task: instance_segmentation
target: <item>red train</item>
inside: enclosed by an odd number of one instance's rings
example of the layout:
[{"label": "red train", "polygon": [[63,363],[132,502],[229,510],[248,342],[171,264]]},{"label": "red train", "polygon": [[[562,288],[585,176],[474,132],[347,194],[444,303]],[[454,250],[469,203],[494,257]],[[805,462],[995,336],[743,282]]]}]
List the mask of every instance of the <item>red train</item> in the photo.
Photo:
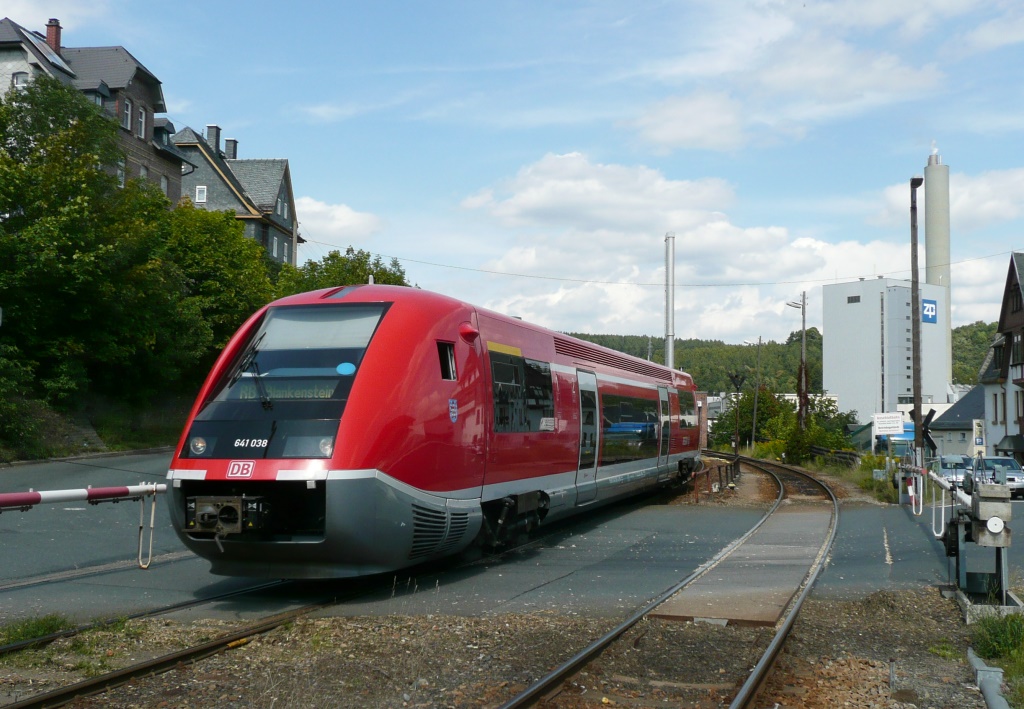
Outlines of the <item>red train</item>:
[{"label": "red train", "polygon": [[212,562],[212,573],[280,578],[346,577],[388,571],[455,553],[476,542],[495,546],[539,524],[664,483],[688,478],[699,462],[698,416],[691,376],[418,288],[358,284],[278,299],[252,316],[228,343],[201,389],[171,463],[172,521],[185,546]]}]

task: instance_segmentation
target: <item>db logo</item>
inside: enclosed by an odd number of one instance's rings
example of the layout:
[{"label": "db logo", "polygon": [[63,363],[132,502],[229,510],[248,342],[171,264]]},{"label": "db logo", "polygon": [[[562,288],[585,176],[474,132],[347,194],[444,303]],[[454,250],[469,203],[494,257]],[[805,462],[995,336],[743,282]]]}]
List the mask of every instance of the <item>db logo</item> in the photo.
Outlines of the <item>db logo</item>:
[{"label": "db logo", "polygon": [[227,478],[252,478],[255,466],[255,461],[247,460],[249,461],[230,461],[226,475]]}]

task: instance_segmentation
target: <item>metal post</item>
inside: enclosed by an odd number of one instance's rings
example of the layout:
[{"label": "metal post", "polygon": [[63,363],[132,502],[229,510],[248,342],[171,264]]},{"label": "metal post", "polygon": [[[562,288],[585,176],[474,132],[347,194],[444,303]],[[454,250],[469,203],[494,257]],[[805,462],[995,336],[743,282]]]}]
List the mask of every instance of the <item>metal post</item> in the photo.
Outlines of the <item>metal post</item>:
[{"label": "metal post", "polygon": [[914,443],[916,465],[923,465],[923,442],[921,372],[920,329],[921,311],[918,268],[918,228],[916,191],[923,183],[923,177],[911,177],[910,182],[911,253],[912,325],[912,353],[913,407],[915,428]]},{"label": "metal post", "polygon": [[802,291],[800,302],[786,302],[787,306],[801,309],[801,359],[799,369],[797,386],[798,404],[798,423],[801,431],[806,430],[806,423],[808,404],[808,386],[806,360],[806,291]]},{"label": "metal post", "polygon": [[665,237],[666,249],[666,318],[665,351],[665,365],[673,369],[675,368],[674,359],[674,291],[675,285],[674,264],[675,260],[674,253],[674,242],[675,236],[674,232],[668,232]]}]

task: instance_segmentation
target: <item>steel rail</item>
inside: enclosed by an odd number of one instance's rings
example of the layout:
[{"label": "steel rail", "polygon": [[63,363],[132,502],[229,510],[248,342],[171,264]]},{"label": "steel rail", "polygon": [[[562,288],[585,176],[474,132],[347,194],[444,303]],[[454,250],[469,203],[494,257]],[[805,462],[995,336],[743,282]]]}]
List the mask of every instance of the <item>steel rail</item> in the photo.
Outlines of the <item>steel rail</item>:
[{"label": "steel rail", "polygon": [[[70,704],[80,697],[94,696],[127,683],[132,680],[162,673],[183,664],[197,662],[216,654],[245,645],[251,639],[311,613],[362,597],[393,586],[395,581],[382,578],[367,587],[364,583],[344,594],[334,594],[330,597],[261,620],[237,631],[194,647],[184,649],[118,670],[29,697],[16,703],[4,705],[4,709],[48,709]],[[140,617],[153,616],[248,592],[295,583],[288,580],[279,580],[210,598],[185,602],[162,608],[157,612],[136,614]],[[70,636],[92,628],[84,627],[51,636],[24,641],[10,651]],[[485,556],[489,559],[497,559],[537,542],[532,540],[526,544],[508,548],[497,554]],[[482,559],[475,558],[461,564],[456,564],[456,568],[478,564]],[[100,622],[91,627],[100,627],[117,620]]]},{"label": "steel rail", "polygon": [[[752,670],[747,680],[740,689],[730,705],[730,709],[738,709],[752,706],[789,634],[803,604],[813,587],[831,552],[837,531],[839,519],[839,506],[838,501],[831,489],[822,482],[803,472],[792,467],[772,463],[771,467],[783,469],[789,474],[796,474],[815,482],[827,493],[833,504],[833,518],[827,541],[819,552],[817,560],[804,582],[801,592],[791,604],[786,616],[762,657]],[[747,464],[767,470],[764,461],[748,458],[742,458]]]},{"label": "steel rail", "polygon": [[100,629],[127,620],[145,619],[218,601],[289,584],[288,580],[276,580],[203,598],[172,604],[119,617],[106,619],[84,624],[73,628],[15,642],[0,646],[0,657],[24,650],[48,644],[59,639],[69,638],[91,630]]},{"label": "steel rail", "polygon": [[[517,709],[531,706],[555,690],[559,685],[601,654],[605,649],[657,607],[715,567],[758,530],[777,509],[785,496],[785,485],[777,473],[764,465],[764,461],[741,457],[740,461],[759,469],[775,478],[779,485],[779,495],[772,506],[757,524],[690,575],[657,597],[558,667],[536,681],[525,690],[502,705],[499,709]],[[789,607],[789,612],[767,649],[734,699],[730,707],[747,707],[751,705],[768,674],[790,630],[802,604],[817,578],[831,549],[838,524],[838,501],[827,486],[807,474],[790,467],[772,464],[790,474],[799,475],[813,482],[825,491],[833,503],[833,518],[828,539],[819,552],[817,562],[804,580],[802,592]]]},{"label": "steel rail", "polygon": [[562,682],[573,675],[582,667],[594,659],[606,648],[655,609],[680,590],[691,584],[716,566],[758,530],[778,508],[784,498],[784,487],[779,480],[779,494],[771,507],[759,521],[748,531],[725,547],[691,574],[660,594],[626,619],[565,662],[537,680],[525,690],[502,705],[499,709],[515,709],[531,706],[553,690]]}]

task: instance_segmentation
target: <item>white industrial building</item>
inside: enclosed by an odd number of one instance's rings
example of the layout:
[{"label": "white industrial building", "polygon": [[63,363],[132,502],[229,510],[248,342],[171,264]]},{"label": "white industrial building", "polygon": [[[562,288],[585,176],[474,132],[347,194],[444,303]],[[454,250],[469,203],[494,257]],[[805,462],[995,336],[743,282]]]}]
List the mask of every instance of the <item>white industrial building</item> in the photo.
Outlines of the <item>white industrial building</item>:
[{"label": "white industrial building", "polygon": [[920,317],[922,415],[927,414],[929,404],[934,404],[938,414],[956,398],[952,392],[949,196],[949,171],[934,150],[924,170],[925,208],[925,279],[919,283],[921,313],[913,313],[912,281],[879,277],[823,286],[823,385],[826,392],[837,397],[840,411],[856,410],[860,423],[868,423],[874,413],[904,411],[913,403],[913,355],[912,340],[913,318]]},{"label": "white industrial building", "polygon": [[[869,422],[873,413],[903,410],[897,405],[913,403],[912,296],[911,281],[877,278],[823,286],[823,383],[826,393],[836,397],[839,411],[855,410],[861,423]],[[944,351],[948,347],[950,330],[947,305],[948,288],[921,283],[921,364],[922,404],[947,403],[948,378]]]}]

